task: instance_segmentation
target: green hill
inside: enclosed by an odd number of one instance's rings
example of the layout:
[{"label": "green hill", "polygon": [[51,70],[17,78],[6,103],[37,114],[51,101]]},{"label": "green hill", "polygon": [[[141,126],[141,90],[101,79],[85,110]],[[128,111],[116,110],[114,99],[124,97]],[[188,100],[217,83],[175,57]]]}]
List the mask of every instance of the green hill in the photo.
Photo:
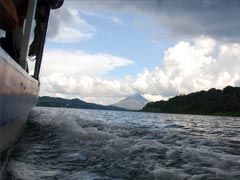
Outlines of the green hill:
[{"label": "green hill", "polygon": [[170,113],[187,114],[212,115],[217,115],[236,116],[240,116],[240,87],[234,87],[228,86],[221,90],[215,89],[213,88],[207,91],[202,91],[193,93],[186,95],[182,95],[171,98],[167,101],[160,101],[148,103],[141,111],[150,112]]},{"label": "green hill", "polygon": [[42,97],[39,97],[39,100],[37,106],[50,107],[55,107],[72,108],[90,109],[108,110],[125,110],[127,109],[120,108],[113,106],[106,106],[92,103],[88,103],[79,99],[68,99],[58,98],[46,96]]}]

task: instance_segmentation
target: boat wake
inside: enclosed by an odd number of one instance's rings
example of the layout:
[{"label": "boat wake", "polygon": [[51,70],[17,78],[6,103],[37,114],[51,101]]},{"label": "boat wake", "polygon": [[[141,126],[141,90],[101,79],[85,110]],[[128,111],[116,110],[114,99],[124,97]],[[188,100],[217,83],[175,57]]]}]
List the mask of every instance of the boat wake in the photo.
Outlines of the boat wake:
[{"label": "boat wake", "polygon": [[227,180],[240,180],[240,118],[234,118],[176,115],[124,112],[68,109],[42,108],[35,108],[32,112],[29,118],[29,123],[22,137],[15,147],[14,151],[9,155],[6,169],[5,176],[14,179],[32,180],[47,179],[55,179],[72,180],[76,179],[91,180],[128,180],[132,179],[141,180],[145,179],[148,180],[202,180],[206,179]]}]

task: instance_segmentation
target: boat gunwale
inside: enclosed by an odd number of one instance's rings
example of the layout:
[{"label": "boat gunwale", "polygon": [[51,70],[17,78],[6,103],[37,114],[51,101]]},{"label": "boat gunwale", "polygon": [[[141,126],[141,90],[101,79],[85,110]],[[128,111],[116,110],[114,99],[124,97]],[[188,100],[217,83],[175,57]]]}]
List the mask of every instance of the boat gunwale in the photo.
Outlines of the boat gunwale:
[{"label": "boat gunwale", "polygon": [[33,82],[34,83],[38,83],[39,85],[39,81],[37,80],[24,70],[9,54],[8,56],[8,53],[1,48],[3,47],[0,47],[0,56],[2,57],[0,62],[1,65],[2,62],[1,61],[4,61],[19,72],[19,73],[25,77],[29,80]]}]

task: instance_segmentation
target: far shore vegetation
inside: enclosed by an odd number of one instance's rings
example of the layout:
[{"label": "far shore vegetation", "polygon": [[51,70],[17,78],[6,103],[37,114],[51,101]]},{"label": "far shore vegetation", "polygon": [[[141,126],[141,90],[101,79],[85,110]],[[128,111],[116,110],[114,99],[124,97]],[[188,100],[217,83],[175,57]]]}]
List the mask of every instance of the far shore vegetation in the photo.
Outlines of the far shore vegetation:
[{"label": "far shore vegetation", "polygon": [[240,117],[240,87],[234,87],[228,86],[221,90],[213,88],[207,91],[201,91],[193,93],[186,95],[181,95],[171,98],[167,101],[163,101],[151,102],[146,105],[141,111],[146,112],[170,113],[179,114],[183,114],[204,115],[227,116],[231,116]]}]

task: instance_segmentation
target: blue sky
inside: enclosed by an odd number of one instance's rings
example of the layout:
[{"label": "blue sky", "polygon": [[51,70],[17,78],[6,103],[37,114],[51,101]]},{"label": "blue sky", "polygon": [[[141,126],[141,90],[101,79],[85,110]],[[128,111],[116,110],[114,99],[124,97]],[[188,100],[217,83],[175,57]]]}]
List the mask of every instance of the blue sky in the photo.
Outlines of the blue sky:
[{"label": "blue sky", "polygon": [[[48,37],[45,50],[41,75],[42,86],[40,94],[70,98],[77,97],[83,100],[104,104],[111,104],[131,94],[139,93],[148,99],[153,101],[163,99],[167,99],[172,96],[210,88],[222,88],[228,85],[240,86],[240,54],[238,50],[240,46],[239,33],[233,33],[233,26],[238,31],[240,3],[227,6],[216,1],[212,4],[207,1],[195,1],[196,5],[190,1],[160,1],[154,0],[148,1],[132,1],[103,0],[101,4],[96,0],[90,1],[66,1],[62,8],[52,12],[49,24]],[[228,10],[236,13],[232,16],[222,11],[222,6]]]},{"label": "blue sky", "polygon": [[[140,22],[142,25],[147,24],[150,18],[146,16],[135,16],[131,13],[102,13],[100,17],[100,15],[88,15],[88,14],[79,12],[79,15],[88,23],[96,28],[94,33],[94,37],[88,40],[84,41],[70,43],[48,42],[46,47],[54,49],[56,48],[73,49],[84,51],[90,53],[103,53],[110,54],[121,57],[125,57],[130,59],[134,61],[134,64],[126,67],[122,67],[114,71],[110,71],[107,75],[108,78],[121,79],[128,75],[134,76],[145,68],[152,70],[160,63],[163,58],[164,50],[171,46],[173,43],[172,39],[167,38],[160,41],[162,42],[158,44],[152,40],[153,32],[151,28],[141,27]],[[116,22],[106,17],[116,18],[117,22]],[[138,25],[136,21],[138,21]]]}]

